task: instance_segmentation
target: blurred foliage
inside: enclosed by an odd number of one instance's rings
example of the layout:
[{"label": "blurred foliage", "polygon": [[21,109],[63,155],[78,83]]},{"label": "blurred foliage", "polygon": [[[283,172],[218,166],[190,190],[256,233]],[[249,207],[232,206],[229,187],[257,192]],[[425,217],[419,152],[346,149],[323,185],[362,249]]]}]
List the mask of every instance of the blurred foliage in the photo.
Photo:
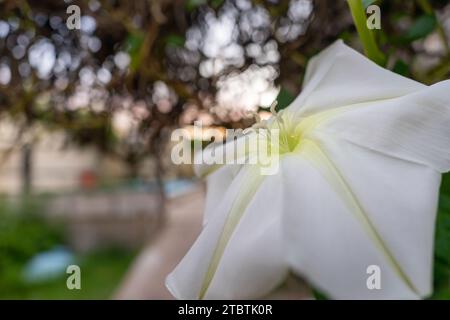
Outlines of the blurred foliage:
[{"label": "blurred foliage", "polygon": [[42,209],[44,204],[39,200],[33,200],[29,199],[24,201],[19,205],[10,204],[4,201],[0,201],[0,285],[2,290],[10,285],[21,282],[22,270],[25,263],[34,255],[42,251],[48,250],[63,242],[62,230],[56,226],[49,226],[39,214]]},{"label": "blurred foliage", "polygon": [[34,255],[52,249],[64,243],[64,238],[61,226],[50,224],[40,215],[46,203],[40,199],[27,199],[19,206],[0,201],[0,299],[106,299],[111,297],[125,273],[135,253],[121,250],[108,249],[83,255],[79,255],[74,258],[82,271],[82,290],[68,290],[66,286],[67,274],[36,283],[29,283],[23,280],[23,271],[26,264]]},{"label": "blurred foliage", "polygon": [[0,288],[0,299],[109,299],[113,297],[115,291],[119,286],[135,255],[134,253],[121,250],[110,249],[103,251],[91,253],[87,255],[81,255],[76,257],[76,263],[81,267],[81,290],[68,290],[66,286],[67,275],[65,274],[59,277],[50,279],[47,281],[39,283],[25,283],[21,281],[10,281],[5,284],[1,283]]},{"label": "blurred foliage", "polygon": [[420,16],[414,23],[407,32],[405,39],[406,41],[410,42],[423,38],[431,33],[435,28],[437,24],[437,23],[435,15],[431,14],[427,14]]},{"label": "blurred foliage", "polygon": [[434,293],[432,298],[439,299],[450,299],[450,173],[443,176],[443,182],[441,187],[441,191],[436,229],[435,248],[434,275]]},{"label": "blurred foliage", "polygon": [[282,87],[277,97],[277,110],[281,110],[289,106],[292,101],[293,103],[293,101],[295,97],[285,89],[283,88]]}]

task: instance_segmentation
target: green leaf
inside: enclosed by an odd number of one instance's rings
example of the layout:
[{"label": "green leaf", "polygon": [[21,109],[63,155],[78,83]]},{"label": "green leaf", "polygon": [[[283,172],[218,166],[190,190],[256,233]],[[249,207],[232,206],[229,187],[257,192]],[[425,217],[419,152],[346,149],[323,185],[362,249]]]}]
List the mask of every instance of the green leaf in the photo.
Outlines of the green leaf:
[{"label": "green leaf", "polygon": [[412,41],[423,38],[429,34],[436,28],[437,24],[436,18],[434,15],[426,14],[427,15],[423,15],[417,19],[411,27],[406,35],[406,39],[409,41]]},{"label": "green leaf", "polygon": [[399,59],[400,60],[397,60],[393,68],[393,70],[394,72],[403,76],[407,77],[410,75],[408,63],[407,65],[403,60]]},{"label": "green leaf", "polygon": [[450,174],[443,175],[439,205],[439,209],[437,217],[436,225],[434,261],[434,291],[431,299],[450,299],[450,190],[449,186],[450,182]]},{"label": "green leaf", "polygon": [[129,34],[126,40],[126,48],[127,52],[130,56],[131,61],[130,66],[130,70],[135,70],[139,67],[140,63],[140,57],[139,53],[145,38],[144,34],[140,32],[136,32],[136,33]]},{"label": "green leaf", "polygon": [[211,3],[212,7],[217,8],[223,4],[224,0],[211,0]]},{"label": "green leaf", "polygon": [[192,11],[198,7],[199,6],[207,3],[207,0],[188,0],[185,6],[188,11]]},{"label": "green leaf", "polygon": [[435,246],[435,257],[440,261],[450,267],[450,213],[445,211],[439,211],[437,219],[436,233]]},{"label": "green leaf", "polygon": [[166,42],[168,46],[173,47],[183,47],[185,42],[185,38],[182,36],[174,34],[173,34],[166,36]]},{"label": "green leaf", "polygon": [[444,194],[450,196],[450,173],[446,173],[448,174],[444,174],[443,177],[441,185],[441,194]]},{"label": "green leaf", "polygon": [[327,296],[318,290],[314,288],[312,288],[312,292],[314,297],[315,297],[316,300],[330,300]]},{"label": "green leaf", "polygon": [[440,209],[444,211],[450,212],[450,195],[446,194],[442,192],[441,192],[439,204]]},{"label": "green leaf", "polygon": [[129,34],[126,40],[126,49],[128,53],[131,56],[139,51],[141,47],[145,37],[143,33],[139,32],[134,32],[136,33]]},{"label": "green leaf", "polygon": [[281,88],[281,89],[276,99],[278,103],[276,108],[277,110],[281,110],[285,108],[293,101],[295,97],[289,92],[284,88]]}]

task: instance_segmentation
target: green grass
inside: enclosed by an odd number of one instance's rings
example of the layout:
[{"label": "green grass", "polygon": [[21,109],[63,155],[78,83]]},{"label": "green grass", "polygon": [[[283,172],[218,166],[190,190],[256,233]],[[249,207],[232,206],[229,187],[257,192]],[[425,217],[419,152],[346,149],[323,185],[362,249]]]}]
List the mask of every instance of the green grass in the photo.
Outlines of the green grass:
[{"label": "green grass", "polygon": [[45,207],[45,203],[40,199],[23,199],[20,205],[13,206],[4,201],[0,201],[0,299],[106,299],[111,298],[126,272],[135,254],[132,252],[116,250],[105,250],[85,255],[79,255],[75,257],[75,264],[79,265],[81,270],[81,290],[69,290],[65,283],[70,274],[63,274],[56,278],[37,284],[26,283],[22,278],[24,266],[35,254],[52,249],[59,245],[64,245],[64,231],[62,227],[57,225],[49,225],[40,214]]},{"label": "green grass", "polygon": [[67,289],[66,282],[68,274],[39,284],[27,284],[21,281],[15,282],[4,288],[0,283],[0,299],[110,299],[120,283],[128,268],[134,256],[132,252],[125,252],[124,251],[105,251],[78,257],[76,264],[80,265],[81,273],[81,290],[71,290]]}]

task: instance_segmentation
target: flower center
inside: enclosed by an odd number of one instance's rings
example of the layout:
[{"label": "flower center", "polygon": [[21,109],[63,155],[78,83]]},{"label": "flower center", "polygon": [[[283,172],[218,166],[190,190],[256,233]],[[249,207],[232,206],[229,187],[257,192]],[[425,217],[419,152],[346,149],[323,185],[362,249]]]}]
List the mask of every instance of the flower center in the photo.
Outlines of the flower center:
[{"label": "flower center", "polygon": [[301,140],[301,136],[295,129],[295,125],[292,120],[287,114],[283,112],[279,112],[278,114],[274,114],[275,119],[274,124],[274,128],[279,130],[278,144],[279,148],[279,153],[282,154],[292,152],[297,147]]},{"label": "flower center", "polygon": [[269,109],[273,116],[268,120],[261,120],[256,113],[255,116],[257,123],[251,128],[259,130],[260,134],[264,134],[271,146],[271,150],[276,150],[276,153],[281,154],[292,152],[297,147],[301,140],[301,135],[296,129],[296,123],[294,123],[288,113],[283,111],[277,112],[275,108],[278,102],[274,101]]}]

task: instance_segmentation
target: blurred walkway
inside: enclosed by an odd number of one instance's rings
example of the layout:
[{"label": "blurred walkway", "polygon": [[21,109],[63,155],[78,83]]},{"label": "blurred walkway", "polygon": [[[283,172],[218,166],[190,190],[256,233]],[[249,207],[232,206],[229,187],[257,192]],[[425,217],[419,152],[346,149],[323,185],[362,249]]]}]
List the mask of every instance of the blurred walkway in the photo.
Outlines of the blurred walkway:
[{"label": "blurred walkway", "polygon": [[201,229],[201,219],[203,211],[204,193],[200,185],[194,191],[176,198],[168,200],[167,207],[167,220],[165,226],[156,239],[147,246],[136,259],[125,277],[114,298],[121,299],[174,299],[166,288],[164,282],[167,275],[176,265],[184,255],[195,240]]},{"label": "blurred walkway", "polygon": [[[204,192],[203,188],[200,186],[193,191],[189,193],[168,201],[167,208],[167,222],[164,228],[156,239],[149,244],[136,259],[130,268],[121,285],[113,298],[120,299],[174,299],[165,287],[164,283],[166,275],[174,268],[187,251],[198,235],[201,229],[201,223],[203,210]],[[301,283],[294,279],[290,279],[285,285],[267,298],[274,299],[304,299],[310,297],[308,289]]]}]

